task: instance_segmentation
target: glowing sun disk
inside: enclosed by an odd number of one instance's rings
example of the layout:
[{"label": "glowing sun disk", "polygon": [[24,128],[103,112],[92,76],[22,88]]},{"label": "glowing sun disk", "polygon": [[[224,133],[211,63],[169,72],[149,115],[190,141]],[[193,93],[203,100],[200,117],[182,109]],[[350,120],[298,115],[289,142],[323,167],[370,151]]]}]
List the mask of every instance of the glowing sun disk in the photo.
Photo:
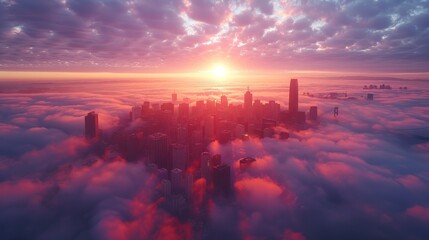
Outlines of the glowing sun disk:
[{"label": "glowing sun disk", "polygon": [[213,75],[218,78],[223,78],[225,77],[227,73],[227,69],[223,66],[219,65],[215,67],[214,67],[212,71]]}]

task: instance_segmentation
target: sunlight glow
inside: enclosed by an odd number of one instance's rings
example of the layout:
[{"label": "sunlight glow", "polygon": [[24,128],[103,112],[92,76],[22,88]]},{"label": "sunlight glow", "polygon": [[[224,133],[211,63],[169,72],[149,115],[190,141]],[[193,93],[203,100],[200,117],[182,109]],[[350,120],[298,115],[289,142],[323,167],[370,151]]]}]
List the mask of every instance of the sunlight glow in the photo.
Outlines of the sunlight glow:
[{"label": "sunlight glow", "polygon": [[214,67],[212,71],[213,75],[217,78],[223,78],[227,75],[228,71],[227,70],[224,66],[220,65],[218,65]]}]

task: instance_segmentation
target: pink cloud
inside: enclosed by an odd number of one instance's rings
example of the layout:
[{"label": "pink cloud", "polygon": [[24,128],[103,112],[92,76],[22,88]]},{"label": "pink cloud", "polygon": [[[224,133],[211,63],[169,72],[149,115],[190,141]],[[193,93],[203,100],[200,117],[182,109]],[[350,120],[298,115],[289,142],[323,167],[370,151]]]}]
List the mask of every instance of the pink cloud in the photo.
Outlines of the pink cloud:
[{"label": "pink cloud", "polygon": [[425,207],[418,205],[413,206],[413,207],[406,209],[406,214],[411,217],[427,222],[429,222],[429,208],[427,207]]},{"label": "pink cloud", "polygon": [[288,206],[292,206],[295,202],[296,198],[293,193],[290,192],[268,178],[244,178],[236,181],[234,185],[237,191],[239,200],[243,202],[243,205],[248,205],[255,209],[266,209],[266,206],[270,206],[275,212],[276,205],[279,209],[284,203]]},{"label": "pink cloud", "polygon": [[288,229],[287,230],[286,229],[282,238],[284,240],[304,240],[306,239],[302,233],[300,232],[298,232]]}]

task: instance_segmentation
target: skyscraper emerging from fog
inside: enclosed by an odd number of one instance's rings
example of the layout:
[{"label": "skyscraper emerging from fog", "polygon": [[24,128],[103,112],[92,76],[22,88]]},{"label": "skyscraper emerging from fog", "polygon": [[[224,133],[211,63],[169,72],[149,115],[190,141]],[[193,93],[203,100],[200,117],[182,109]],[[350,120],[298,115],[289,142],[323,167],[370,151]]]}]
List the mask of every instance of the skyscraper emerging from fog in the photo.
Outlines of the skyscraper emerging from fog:
[{"label": "skyscraper emerging from fog", "polygon": [[89,112],[85,117],[85,137],[88,139],[93,139],[98,137],[99,136],[98,121],[98,114],[97,114],[93,111],[91,112]]},{"label": "skyscraper emerging from fog", "polygon": [[202,153],[201,154],[201,177],[207,179],[205,180],[209,180],[209,170],[210,172],[209,166],[209,162],[211,158],[211,156],[209,152],[204,152]]},{"label": "skyscraper emerging from fog", "polygon": [[230,166],[225,164],[220,164],[222,165],[218,165],[213,168],[213,180],[214,192],[216,196],[218,196],[229,197],[231,193],[231,170]]},{"label": "skyscraper emerging from fog", "polygon": [[171,162],[169,162],[169,139],[167,135],[163,133],[158,132],[148,136],[148,153],[149,161],[150,163],[154,163],[160,168],[172,169],[171,168]]},{"label": "skyscraper emerging from fog", "polygon": [[311,106],[310,109],[309,114],[310,120],[315,121],[317,120],[318,113],[317,113],[318,111],[317,106]]},{"label": "skyscraper emerging from fog", "polygon": [[292,79],[290,80],[289,97],[289,113],[291,117],[296,117],[296,116],[298,112],[298,79]]},{"label": "skyscraper emerging from fog", "polygon": [[172,170],[171,171],[171,183],[172,191],[174,194],[178,194],[182,189],[183,185],[183,171],[180,169],[176,168]]},{"label": "skyscraper emerging from fog", "polygon": [[176,143],[171,145],[172,159],[172,168],[177,168],[185,170],[187,166],[188,162],[188,149],[185,145]]},{"label": "skyscraper emerging from fog", "polygon": [[142,108],[139,106],[136,106],[132,107],[132,121],[134,121],[140,118],[141,116]]},{"label": "skyscraper emerging from fog", "polygon": [[244,96],[244,110],[251,109],[252,105],[252,103],[253,99],[252,101],[253,96],[251,92],[250,91],[249,86]]},{"label": "skyscraper emerging from fog", "polygon": [[243,108],[245,116],[244,115],[245,119],[246,122],[250,122],[250,121],[252,114],[252,106],[253,96],[251,92],[250,91],[249,86],[245,94],[244,95],[244,104]]}]

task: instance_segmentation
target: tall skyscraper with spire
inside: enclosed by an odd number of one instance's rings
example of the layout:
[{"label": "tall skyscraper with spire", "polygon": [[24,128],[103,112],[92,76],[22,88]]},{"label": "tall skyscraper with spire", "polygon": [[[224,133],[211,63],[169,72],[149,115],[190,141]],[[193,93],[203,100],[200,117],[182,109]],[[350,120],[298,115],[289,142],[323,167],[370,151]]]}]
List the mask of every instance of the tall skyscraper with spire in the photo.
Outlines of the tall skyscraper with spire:
[{"label": "tall skyscraper with spire", "polygon": [[247,109],[251,109],[252,105],[252,100],[253,96],[251,92],[250,91],[249,87],[248,87],[246,92],[244,96],[244,107],[245,111]]},{"label": "tall skyscraper with spire", "polygon": [[91,139],[98,138],[99,134],[98,123],[98,114],[97,114],[93,111],[91,112],[89,112],[85,117],[85,136],[87,139]]},{"label": "tall skyscraper with spire", "polygon": [[248,86],[246,93],[244,95],[244,102],[243,111],[244,109],[245,118],[246,122],[250,122],[251,117],[252,113],[252,106],[253,96]]},{"label": "tall skyscraper with spire", "polygon": [[298,113],[298,79],[292,79],[290,80],[289,97],[289,113],[291,117],[296,117]]}]

